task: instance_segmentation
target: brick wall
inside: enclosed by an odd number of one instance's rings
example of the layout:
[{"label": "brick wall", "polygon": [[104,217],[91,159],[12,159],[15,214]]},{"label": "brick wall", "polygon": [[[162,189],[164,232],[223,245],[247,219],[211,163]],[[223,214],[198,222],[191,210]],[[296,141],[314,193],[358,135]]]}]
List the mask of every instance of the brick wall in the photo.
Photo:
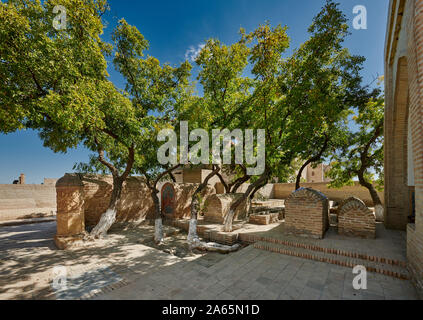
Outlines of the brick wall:
[{"label": "brick wall", "polygon": [[[122,191],[120,204],[117,209],[117,222],[126,222],[143,220],[147,218],[154,218],[154,204],[150,195],[151,192],[144,182],[143,178],[137,177],[130,177],[124,182]],[[83,185],[84,201],[84,208],[85,222],[86,226],[95,226],[98,222],[102,214],[107,210],[111,196],[113,184],[113,180],[111,176],[84,176],[80,179]]]},{"label": "brick wall", "polygon": [[[81,233],[87,227],[92,227],[96,225],[100,219],[101,215],[107,210],[112,192],[112,176],[67,174],[56,183],[57,203],[57,218],[58,224],[57,228],[59,236],[72,236]],[[130,177],[124,182],[123,186],[120,203],[117,209],[117,222],[131,222],[154,218],[154,204],[150,194],[151,192],[140,177]],[[173,184],[175,192],[175,206],[172,218],[177,219],[186,218],[190,218],[191,198],[199,184]],[[209,187],[204,190],[201,196],[204,202],[208,195],[216,192],[214,188]],[[161,190],[162,184],[158,187]]]},{"label": "brick wall", "polygon": [[56,206],[55,185],[14,185],[0,185],[0,221],[5,221],[21,219],[39,216],[55,215],[56,210]]},{"label": "brick wall", "polygon": [[[408,262],[418,288],[423,292],[423,172],[423,128],[422,124],[423,114],[422,104],[423,90],[423,0],[390,0],[390,8],[385,50],[385,97],[386,101],[385,114],[385,165],[386,223],[387,227],[407,230],[407,250]],[[408,186],[408,174],[411,170],[414,175],[415,205],[415,224],[407,224],[407,217],[411,212],[410,198],[409,194],[413,189],[413,185]],[[413,159],[406,157],[408,131],[410,131],[412,144]],[[413,171],[408,168],[407,163],[412,164]]]},{"label": "brick wall", "polygon": [[[63,178],[59,179],[56,185],[57,199],[57,228],[59,236],[66,236],[81,233],[85,228],[85,226],[95,226],[98,222],[102,214],[107,210],[111,196],[112,186],[112,176],[107,176],[66,174]],[[142,220],[146,218],[151,218],[154,214],[154,207],[149,190],[141,178],[131,177],[124,183],[123,187],[120,204],[117,209],[117,222],[125,222]]]},{"label": "brick wall", "polygon": [[338,212],[338,233],[344,235],[366,238],[376,238],[376,221],[374,213],[368,209],[366,205],[360,199],[356,198],[349,198],[342,203],[339,207]]},{"label": "brick wall", "polygon": [[407,254],[408,266],[411,273],[413,277],[414,282],[419,290],[419,294],[423,300],[423,274],[422,270],[423,266],[423,238],[420,233],[416,231],[416,226],[413,224],[409,224],[407,230]]},{"label": "brick wall", "polygon": [[410,87],[409,88],[410,95],[409,102],[411,127],[413,144],[415,185],[416,207],[416,213],[415,230],[410,235],[409,240],[410,248],[408,248],[410,268],[415,276],[415,281],[420,291],[420,293],[423,297],[423,127],[422,123],[423,115],[423,37],[423,1],[416,0],[407,2],[407,10],[413,18],[408,20],[407,32],[411,35],[408,40],[408,70]]},{"label": "brick wall", "polygon": [[[356,197],[363,200],[367,206],[372,207],[373,203],[369,191],[365,188],[359,185],[358,181],[352,186],[347,186],[340,188],[332,189],[334,188],[329,188],[327,183],[302,183],[301,186],[307,188],[311,188],[317,190],[321,192],[331,201],[341,202],[351,197]],[[274,199],[287,199],[290,195],[295,189],[295,184],[291,183],[281,184],[274,184]],[[384,200],[383,192],[378,192],[379,195],[383,204]]]},{"label": "brick wall", "polygon": [[285,232],[292,234],[317,238],[323,238],[325,233],[329,227],[329,206],[327,197],[315,190],[308,188],[301,188],[291,194],[285,202]]}]

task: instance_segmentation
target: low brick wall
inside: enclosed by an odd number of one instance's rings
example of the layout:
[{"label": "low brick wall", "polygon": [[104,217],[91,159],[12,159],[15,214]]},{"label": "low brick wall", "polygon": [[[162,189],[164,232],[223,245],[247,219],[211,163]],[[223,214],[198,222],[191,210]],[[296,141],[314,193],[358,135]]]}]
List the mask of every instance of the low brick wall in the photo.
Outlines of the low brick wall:
[{"label": "low brick wall", "polygon": [[315,190],[307,188],[300,188],[288,197],[285,202],[285,231],[286,233],[322,239],[329,226],[329,206],[328,199],[321,193]]},{"label": "low brick wall", "polygon": [[[373,207],[373,203],[369,191],[357,182],[355,182],[353,186],[346,186],[334,189],[328,187],[328,183],[324,182],[320,183],[302,183],[301,187],[314,189],[323,193],[331,201],[335,201],[339,203],[351,197],[356,197],[360,199],[369,207]],[[268,184],[257,193],[268,199],[287,199],[295,189],[295,183],[278,183],[274,184]],[[215,185],[217,195],[225,192],[223,186],[220,182]],[[246,191],[249,185],[250,184],[243,184],[238,190],[237,192],[241,193]],[[384,204],[384,192],[377,192],[382,202]]]},{"label": "low brick wall", "polygon": [[[130,177],[124,182],[122,191],[120,204],[117,209],[117,222],[125,222],[138,221],[154,217],[154,204],[151,196],[151,192],[141,177]],[[96,175],[94,176],[81,176],[81,181],[83,185],[84,199],[84,206],[85,224],[90,227],[95,226],[99,221],[101,216],[108,208],[111,196],[113,185],[113,180],[111,176],[102,176]]]},{"label": "low brick wall", "polygon": [[[365,188],[361,186],[357,182],[352,186],[347,186],[340,188],[332,189],[334,188],[328,188],[328,183],[302,183],[301,186],[305,188],[309,188],[320,191],[322,193],[331,201],[335,201],[339,203],[351,197],[355,197],[360,199],[369,207],[373,207],[373,203],[369,191]],[[274,184],[274,199],[287,199],[290,195],[295,189],[295,183],[289,184]],[[382,203],[384,203],[384,192],[378,192],[378,194],[381,199]]]},{"label": "low brick wall", "polygon": [[364,202],[357,198],[352,197],[346,200],[339,206],[338,213],[338,233],[343,235],[359,237],[364,238],[376,238],[376,221],[374,213],[364,204]]},{"label": "low brick wall", "polygon": [[[80,238],[86,227],[92,227],[97,224],[101,216],[107,209],[110,201],[113,184],[112,176],[71,174],[67,174],[59,180],[56,185],[57,203],[57,230],[56,243],[59,247],[63,248],[67,247],[66,238],[73,237],[76,239]],[[130,177],[124,182],[122,191],[120,204],[118,205],[116,222],[134,222],[154,218],[154,204],[151,196],[151,192],[141,177]],[[198,184],[173,184],[175,192],[175,204],[174,213],[171,219],[189,218],[190,214],[191,198]],[[211,194],[215,192],[215,188],[207,187],[202,194],[203,201]],[[158,189],[162,189],[163,183],[159,183]]]},{"label": "low brick wall", "polygon": [[258,215],[250,215],[249,219],[249,223],[252,224],[263,225],[267,225],[279,222],[279,213],[268,213],[270,214]]},{"label": "low brick wall", "polygon": [[[272,184],[267,184],[256,193],[256,198],[259,197],[263,197],[269,199],[273,199],[274,197],[274,185]],[[221,182],[217,182],[214,186],[217,194],[223,194],[225,193],[225,189],[222,183]],[[237,193],[242,193],[246,192],[250,184],[245,183],[238,188]]]},{"label": "low brick wall", "polygon": [[[113,181],[111,176],[90,175],[66,174],[63,178],[59,179],[56,185],[57,197],[57,209],[58,233],[62,236],[73,234],[80,232],[87,226],[95,226],[98,222],[101,216],[107,209],[110,201]],[[125,183],[124,181],[120,204],[117,209],[117,222],[125,222],[142,220],[146,218],[151,218],[154,213],[154,207],[148,187],[143,183],[143,179],[136,177],[129,177]],[[61,222],[65,223],[66,220],[74,220],[76,224],[83,222],[84,226],[73,227],[67,228],[67,232],[59,232],[59,230],[63,227]],[[71,219],[70,216],[70,214],[74,217]]]},{"label": "low brick wall", "polygon": [[11,185],[0,185],[0,221],[6,221],[30,218],[39,216],[54,215],[56,212],[56,194],[54,185]]},{"label": "low brick wall", "polygon": [[407,229],[407,253],[408,267],[413,277],[413,281],[417,288],[421,299],[423,299],[423,233],[416,230],[417,225],[413,224],[408,224]]}]

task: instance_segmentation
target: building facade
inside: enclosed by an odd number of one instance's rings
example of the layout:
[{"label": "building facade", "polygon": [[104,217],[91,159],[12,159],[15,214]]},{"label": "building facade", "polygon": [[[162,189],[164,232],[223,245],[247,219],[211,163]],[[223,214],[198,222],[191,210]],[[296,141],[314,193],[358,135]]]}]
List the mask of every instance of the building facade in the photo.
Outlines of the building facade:
[{"label": "building facade", "polygon": [[331,179],[326,176],[326,172],[330,169],[329,165],[322,164],[316,165],[318,166],[314,168],[311,164],[309,164],[302,173],[302,178],[305,182],[310,183],[314,183],[331,182]]},{"label": "building facade", "polygon": [[386,101],[385,114],[385,223],[387,228],[403,230],[407,230],[407,256],[410,270],[418,287],[423,288],[423,130],[422,126],[423,112],[422,104],[423,92],[423,0],[390,0],[384,57],[385,63],[385,97]]}]

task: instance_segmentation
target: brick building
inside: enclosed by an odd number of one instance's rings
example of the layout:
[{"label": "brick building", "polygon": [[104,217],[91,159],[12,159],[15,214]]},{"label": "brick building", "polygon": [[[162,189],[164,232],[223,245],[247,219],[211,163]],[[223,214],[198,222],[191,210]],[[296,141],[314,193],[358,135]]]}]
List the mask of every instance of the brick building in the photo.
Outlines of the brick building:
[{"label": "brick building", "polygon": [[390,0],[388,21],[385,48],[385,93],[386,97],[385,120],[385,223],[388,228],[394,229],[407,230],[407,255],[410,269],[418,286],[423,289],[423,134],[422,130],[423,68],[423,0]]},{"label": "brick building", "polygon": [[331,182],[330,178],[326,176],[327,171],[329,171],[330,167],[330,165],[322,164],[317,165],[315,168],[310,164],[303,170],[302,175],[302,177],[305,182],[310,183],[312,183]]}]

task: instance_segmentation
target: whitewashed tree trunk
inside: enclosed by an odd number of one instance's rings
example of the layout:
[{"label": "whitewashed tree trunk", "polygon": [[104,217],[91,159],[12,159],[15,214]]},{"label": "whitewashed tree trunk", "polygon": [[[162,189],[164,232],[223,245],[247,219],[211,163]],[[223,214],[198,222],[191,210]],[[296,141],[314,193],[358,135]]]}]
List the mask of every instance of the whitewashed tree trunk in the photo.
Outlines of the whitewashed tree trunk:
[{"label": "whitewashed tree trunk", "polygon": [[235,211],[231,209],[230,209],[228,214],[225,218],[223,227],[223,231],[226,232],[232,232],[233,219],[234,217]]},{"label": "whitewashed tree trunk", "polygon": [[208,243],[200,241],[197,237],[197,241],[195,241],[191,244],[191,248],[194,249],[194,248],[199,250],[212,252],[227,253],[233,252],[238,250],[241,248],[240,244],[236,244],[231,246],[210,242]]},{"label": "whitewashed tree trunk", "polygon": [[91,232],[91,236],[95,238],[100,238],[106,236],[107,232],[114,223],[116,220],[116,214],[117,210],[114,208],[109,208],[101,217],[99,222],[98,223]]},{"label": "whitewashed tree trunk", "polygon": [[113,182],[113,188],[110,202],[109,207],[106,212],[102,214],[100,220],[97,224],[93,229],[90,234],[91,237],[97,238],[106,237],[107,233],[111,226],[115,223],[116,219],[118,203],[119,203],[122,190],[123,180],[118,177],[114,177]]},{"label": "whitewashed tree trunk", "polygon": [[163,222],[161,214],[160,202],[158,196],[157,197],[158,190],[154,187],[151,193],[155,207],[155,231],[154,240],[156,244],[161,244],[163,241],[164,237],[163,226]]},{"label": "whitewashed tree trunk", "polygon": [[195,246],[196,242],[200,241],[199,240],[197,233],[197,218],[193,218],[190,220],[189,229],[187,240],[190,247],[193,245]]},{"label": "whitewashed tree trunk", "polygon": [[377,204],[375,207],[375,211],[376,221],[379,222],[384,222],[384,208],[381,204]]},{"label": "whitewashed tree trunk", "polygon": [[156,244],[158,244],[162,243],[164,238],[163,227],[162,218],[157,218],[159,219],[155,219],[155,233],[154,240]]},{"label": "whitewashed tree trunk", "polygon": [[226,216],[224,220],[223,231],[226,232],[232,232],[233,230],[233,221],[237,208],[245,201],[246,201],[251,194],[256,192],[267,183],[267,172],[265,172],[258,180],[249,186],[244,194],[239,198],[232,203],[230,207],[229,212]]}]

